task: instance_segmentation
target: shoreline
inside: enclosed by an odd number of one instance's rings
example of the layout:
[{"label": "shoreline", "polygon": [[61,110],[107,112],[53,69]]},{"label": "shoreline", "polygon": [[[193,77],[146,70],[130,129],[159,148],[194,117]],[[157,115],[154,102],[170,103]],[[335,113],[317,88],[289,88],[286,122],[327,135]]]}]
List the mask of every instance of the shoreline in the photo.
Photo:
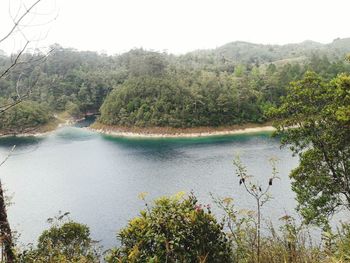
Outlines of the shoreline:
[{"label": "shoreline", "polygon": [[235,126],[219,127],[216,128],[212,127],[207,127],[187,128],[183,129],[175,128],[164,127],[142,128],[136,128],[122,127],[102,125],[98,123],[96,123],[87,128],[87,129],[98,133],[115,137],[140,138],[188,138],[209,137],[213,136],[234,135],[255,133],[264,132],[272,132],[276,130],[272,125],[266,123],[261,125],[257,124],[233,125]]},{"label": "shoreline", "polygon": [[[193,138],[232,135],[249,134],[263,132],[272,132],[276,130],[270,123],[258,124],[247,124],[227,126],[213,127],[178,128],[164,127],[150,127],[146,128],[113,126],[105,125],[98,123],[93,123],[91,126],[82,128],[94,132],[114,137],[135,138],[155,138],[153,139],[162,138]],[[47,136],[55,132],[57,129],[74,124],[77,120],[67,120],[56,123],[55,127],[50,126],[50,129],[38,129],[38,130],[26,133],[10,134],[0,135],[0,138],[13,137],[42,137]]]},{"label": "shoreline", "polygon": [[42,137],[47,136],[53,133],[60,128],[67,126],[69,126],[75,123],[80,120],[68,119],[62,119],[56,116],[55,114],[54,118],[56,119],[52,122],[50,122],[33,130],[33,131],[21,133],[7,134],[1,134],[0,132],[0,138],[15,137],[23,138],[26,137]]}]

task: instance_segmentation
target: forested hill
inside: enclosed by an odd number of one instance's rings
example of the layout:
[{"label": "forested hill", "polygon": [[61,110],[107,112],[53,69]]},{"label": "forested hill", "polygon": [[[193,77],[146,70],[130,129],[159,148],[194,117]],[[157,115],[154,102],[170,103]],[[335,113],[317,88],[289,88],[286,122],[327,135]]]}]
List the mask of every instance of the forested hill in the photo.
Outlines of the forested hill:
[{"label": "forested hill", "polygon": [[[280,103],[280,96],[285,94],[286,88],[290,82],[300,79],[307,70],[314,70],[326,79],[331,79],[339,73],[350,71],[350,65],[344,59],[345,55],[350,52],[350,39],[338,39],[329,44],[324,44],[308,41],[299,44],[279,45],[263,45],[240,42],[230,43],[212,50],[200,50],[177,56],[170,54],[140,49],[134,49],[119,55],[110,56],[87,51],[81,52],[56,45],[52,46],[53,50],[46,58],[43,54],[24,54],[22,61],[0,80],[0,102],[5,105],[11,101],[18,100],[20,95],[29,94],[29,103],[24,107],[15,108],[8,112],[6,118],[0,116],[1,129],[20,126],[19,120],[26,121],[25,126],[29,128],[31,122],[38,118],[37,114],[46,114],[42,120],[49,120],[54,113],[65,112],[73,116],[81,116],[87,113],[101,113],[100,122],[111,125],[134,126],[161,126],[180,127],[215,126],[237,124],[248,122],[264,122],[266,118],[264,113],[269,107]],[[9,57],[0,52],[0,72],[9,67],[15,56]],[[33,113],[30,109],[29,105],[41,110]],[[21,119],[15,116],[26,116]]]},{"label": "forested hill", "polygon": [[257,44],[239,41],[229,43],[215,49],[205,50],[199,50],[188,53],[180,57],[181,60],[190,62],[200,65],[206,64],[208,65],[213,64],[238,63],[249,64],[253,63],[257,64],[276,63],[282,62],[283,63],[299,60],[300,61],[310,58],[315,54],[319,56],[327,56],[328,59],[332,61],[342,59],[345,54],[350,52],[350,38],[341,39],[339,38],[328,44],[323,44],[308,40],[301,43],[281,45],[271,45]]}]

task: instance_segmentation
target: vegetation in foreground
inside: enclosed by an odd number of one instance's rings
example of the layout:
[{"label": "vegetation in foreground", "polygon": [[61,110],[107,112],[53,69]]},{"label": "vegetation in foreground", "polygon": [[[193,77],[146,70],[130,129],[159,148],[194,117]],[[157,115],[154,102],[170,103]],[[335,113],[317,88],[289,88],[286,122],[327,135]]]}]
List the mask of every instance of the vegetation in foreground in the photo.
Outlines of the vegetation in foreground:
[{"label": "vegetation in foreground", "polygon": [[69,213],[61,214],[53,219],[48,219],[48,222],[51,223],[51,227],[43,232],[38,239],[36,247],[30,247],[19,253],[17,259],[18,262],[29,263],[43,263],[52,262],[68,263],[72,262],[87,263],[99,262],[100,256],[99,248],[97,247],[95,242],[91,238],[88,226],[74,222],[67,217]]},{"label": "vegetation in foreground", "polygon": [[125,228],[119,231],[118,236],[121,246],[108,250],[102,255],[97,243],[92,241],[88,227],[61,217],[49,229],[44,231],[39,238],[37,246],[28,248],[18,254],[18,262],[33,262],[94,263],[101,262],[103,257],[106,262],[111,263],[133,262],[152,263],[158,262],[207,263],[213,262],[238,263],[280,263],[284,262],[297,263],[336,263],[350,262],[350,225],[344,223],[335,231],[323,231],[321,241],[316,242],[311,238],[310,227],[302,223],[297,223],[292,217],[285,215],[280,218],[281,224],[277,229],[272,225],[264,225],[264,234],[260,237],[259,251],[259,260],[257,252],[257,216],[256,211],[241,210],[236,207],[231,198],[215,198],[215,203],[224,211],[224,216],[220,221],[213,215],[209,206],[199,204],[195,196],[180,193],[171,197],[163,197],[155,201],[153,205],[146,203],[145,209],[141,211],[139,216],[132,219]]}]

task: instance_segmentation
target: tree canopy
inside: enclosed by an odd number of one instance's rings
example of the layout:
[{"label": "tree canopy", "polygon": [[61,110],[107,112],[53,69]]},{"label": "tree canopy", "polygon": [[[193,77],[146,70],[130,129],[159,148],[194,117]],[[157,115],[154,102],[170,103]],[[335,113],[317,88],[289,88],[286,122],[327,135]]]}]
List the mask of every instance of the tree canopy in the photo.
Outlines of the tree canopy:
[{"label": "tree canopy", "polygon": [[[100,121],[105,124],[119,125],[188,127],[229,125],[250,122],[264,122],[266,118],[264,112],[269,108],[280,104],[280,97],[286,94],[286,86],[292,81],[299,80],[307,70],[314,70],[324,78],[329,80],[341,72],[350,72],[350,65],[344,62],[344,55],[350,51],[345,44],[347,39],[327,45],[308,43],[288,46],[269,46],[238,42],[229,44],[213,50],[198,51],[176,56],[162,52],[148,51],[141,49],[134,49],[119,55],[109,56],[92,52],[80,52],[73,49],[63,48],[57,44],[52,46],[53,50],[46,59],[42,60],[43,54],[23,54],[28,62],[24,65],[19,64],[0,81],[0,96],[5,102],[18,96],[18,91],[29,90],[30,100],[39,104],[46,103],[50,110],[55,113],[64,111],[76,117],[81,117],[87,114],[102,114]],[[0,56],[0,70],[11,66],[11,57]]]},{"label": "tree canopy", "polygon": [[342,73],[330,81],[325,81],[315,73],[309,71],[302,80],[292,83],[288,90],[288,95],[282,99],[281,106],[273,110],[272,115],[279,120],[276,122],[277,134],[282,136],[282,144],[290,146],[293,152],[300,156],[300,164],[291,174],[293,191],[297,194],[298,206],[301,213],[307,221],[320,224],[326,222],[328,217],[341,207],[350,210],[350,76]]},{"label": "tree canopy", "polygon": [[107,258],[107,262],[182,262],[231,262],[232,258],[230,245],[220,223],[218,223],[208,207],[200,205],[194,196],[184,197],[180,194],[173,197],[164,197],[156,200],[154,206],[141,212],[140,216],[136,217],[129,222],[128,226],[121,230],[118,235],[121,242],[121,246],[111,251]]},{"label": "tree canopy", "polygon": [[38,102],[28,101],[24,101],[6,110],[0,116],[0,133],[7,135],[7,134],[11,135],[13,134],[30,132],[34,131],[41,126],[47,124],[53,117],[48,106],[44,104],[39,104]]}]

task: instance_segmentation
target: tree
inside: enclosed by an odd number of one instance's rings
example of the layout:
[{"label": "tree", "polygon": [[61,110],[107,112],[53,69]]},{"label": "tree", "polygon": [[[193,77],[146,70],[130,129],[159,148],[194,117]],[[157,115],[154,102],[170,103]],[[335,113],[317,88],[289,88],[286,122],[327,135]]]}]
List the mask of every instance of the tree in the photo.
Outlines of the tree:
[{"label": "tree", "polygon": [[319,224],[327,223],[327,219],[339,209],[344,208],[350,211],[350,82],[350,76],[342,73],[329,82],[324,82],[316,73],[307,72],[302,80],[292,83],[288,91],[288,95],[283,98],[281,107],[272,110],[272,116],[276,118],[275,126],[277,130],[276,135],[282,136],[282,145],[289,145],[294,154],[298,154],[300,158],[299,166],[291,172],[292,188],[297,196],[298,208],[307,222]]},{"label": "tree", "polygon": [[9,109],[0,115],[0,131],[1,135],[15,135],[19,133],[29,133],[34,131],[42,125],[47,124],[52,118],[50,111],[47,107],[36,102],[29,101],[27,100]]},{"label": "tree", "polygon": [[72,262],[79,262],[90,263],[99,262],[99,254],[93,240],[91,239],[89,228],[85,225],[73,221],[66,217],[70,214],[68,212],[52,218],[48,218],[48,222],[51,223],[51,227],[43,232],[38,239],[37,248],[33,249],[33,248],[23,252],[19,257],[20,262],[34,263],[59,262],[65,263]]},{"label": "tree", "polygon": [[209,206],[204,206],[200,205],[194,196],[185,197],[180,193],[173,197],[164,197],[155,201],[155,205],[151,208],[146,204],[146,210],[140,212],[140,216],[136,217],[129,222],[128,226],[119,232],[119,238],[121,242],[121,246],[111,251],[106,259],[109,263],[118,262],[198,262],[202,263],[207,262],[231,262],[231,250],[230,245],[222,229],[222,225],[218,224],[211,212]]}]

